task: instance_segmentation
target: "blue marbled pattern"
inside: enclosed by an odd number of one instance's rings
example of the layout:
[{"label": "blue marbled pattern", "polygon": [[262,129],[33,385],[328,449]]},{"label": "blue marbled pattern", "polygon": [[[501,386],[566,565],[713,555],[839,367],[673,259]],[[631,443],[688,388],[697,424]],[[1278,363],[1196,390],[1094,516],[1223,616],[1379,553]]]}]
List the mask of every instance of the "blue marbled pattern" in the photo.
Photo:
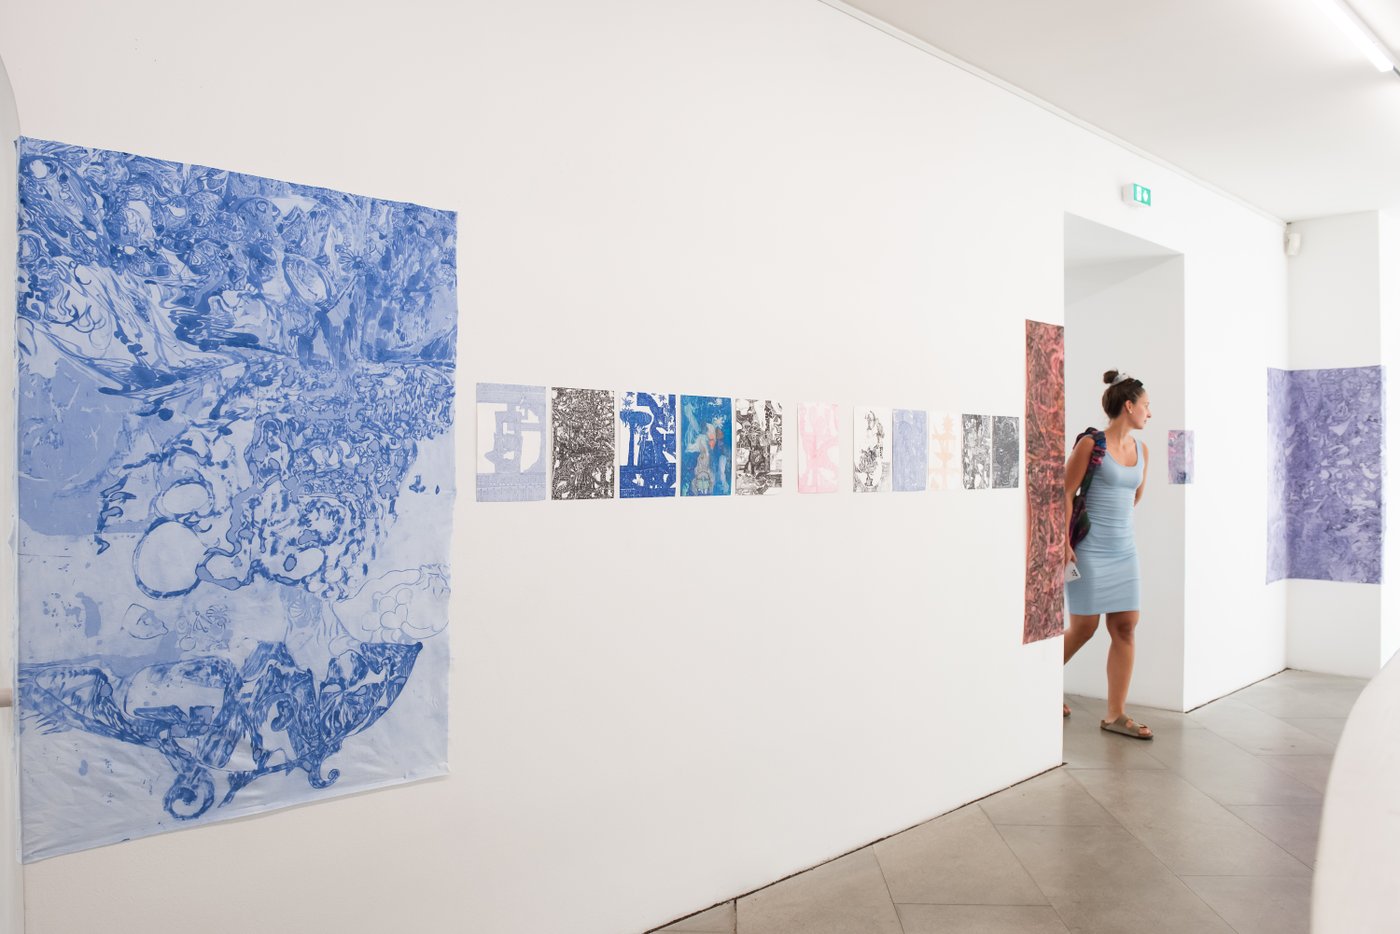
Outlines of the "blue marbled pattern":
[{"label": "blue marbled pattern", "polygon": [[20,693],[24,855],[29,859],[439,773],[446,769],[447,572],[454,477],[451,439],[456,332],[455,215],[450,212],[122,153],[27,139],[20,142],[18,329],[20,469]]},{"label": "blue marbled pattern", "polygon": [[1383,508],[1384,378],[1381,366],[1314,370],[1269,370],[1270,497],[1267,581],[1285,578],[1380,583],[1382,578]]},{"label": "blue marbled pattern", "polygon": [[895,492],[922,492],[927,488],[929,440],[927,412],[922,410],[909,410],[895,409],[893,415],[893,447],[892,456],[893,488]]},{"label": "blue marbled pattern", "polygon": [[1194,480],[1194,432],[1190,430],[1168,430],[1168,465],[1169,483],[1180,485],[1192,484]]}]

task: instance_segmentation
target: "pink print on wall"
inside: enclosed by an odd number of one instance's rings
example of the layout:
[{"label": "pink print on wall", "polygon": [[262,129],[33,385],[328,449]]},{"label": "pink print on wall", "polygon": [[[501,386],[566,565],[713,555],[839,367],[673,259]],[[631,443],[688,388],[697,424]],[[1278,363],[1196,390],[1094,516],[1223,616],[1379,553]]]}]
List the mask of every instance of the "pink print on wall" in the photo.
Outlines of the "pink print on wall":
[{"label": "pink print on wall", "polygon": [[820,403],[798,403],[798,464],[799,468],[798,493],[835,493],[838,488],[839,433],[839,408],[836,404]]}]

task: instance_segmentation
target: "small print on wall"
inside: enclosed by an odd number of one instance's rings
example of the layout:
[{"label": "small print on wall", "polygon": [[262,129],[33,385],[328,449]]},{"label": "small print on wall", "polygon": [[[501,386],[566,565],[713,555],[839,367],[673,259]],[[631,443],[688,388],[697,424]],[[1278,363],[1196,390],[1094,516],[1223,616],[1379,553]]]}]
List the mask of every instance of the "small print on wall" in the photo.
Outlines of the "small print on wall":
[{"label": "small print on wall", "polygon": [[551,417],[552,463],[551,498],[557,500],[609,499],[613,497],[615,460],[614,397],[612,391],[554,387],[552,391]]},{"label": "small print on wall", "polygon": [[853,487],[855,492],[888,492],[891,488],[891,470],[890,451],[892,414],[889,408],[858,407],[854,409],[853,428],[853,444],[854,469]]},{"label": "small print on wall", "polygon": [[772,400],[734,399],[735,437],[735,494],[740,495],[767,495],[781,492],[783,475],[782,457],[783,451],[783,414],[781,404]]},{"label": "small print on wall", "polygon": [[1194,480],[1194,432],[1190,430],[1168,430],[1168,460],[1169,482],[1173,484],[1191,484]]},{"label": "small print on wall", "polygon": [[1292,371],[1273,369],[1268,370],[1270,463],[1267,582],[1287,578],[1381,584],[1383,562],[1384,378],[1381,366]]},{"label": "small print on wall", "polygon": [[834,493],[838,490],[839,424],[839,408],[836,404],[822,403],[799,403],[798,410],[798,493]]},{"label": "small print on wall", "polygon": [[993,488],[1002,489],[1015,488],[1019,487],[1020,461],[1020,431],[1019,418],[1012,416],[994,416],[992,420],[992,444],[993,448],[992,483]]},{"label": "small print on wall", "polygon": [[731,488],[733,430],[731,398],[727,397],[682,396],[682,451],[681,496],[710,496],[729,495]]},{"label": "small print on wall", "polygon": [[477,383],[477,500],[483,502],[536,501],[545,499],[546,489],[544,428],[545,424],[546,396],[544,386]]},{"label": "small print on wall", "polygon": [[895,409],[893,415],[893,489],[897,492],[917,492],[926,490],[929,472],[929,439],[927,413],[921,410]]},{"label": "small print on wall", "polygon": [[992,423],[989,415],[963,414],[962,419],[962,480],[964,488],[971,490],[986,489],[990,487],[992,470]]},{"label": "small print on wall", "polygon": [[1065,417],[1064,370],[1064,330],[1062,326],[1026,321],[1026,466],[1027,538],[1023,640],[1026,644],[1054,637],[1064,630],[1064,575],[1067,541],[1067,521],[1064,499]]},{"label": "small print on wall", "polygon": [[962,469],[962,418],[958,413],[932,412],[929,416],[929,489],[937,491],[957,489],[961,487]]},{"label": "small print on wall", "polygon": [[678,467],[677,452],[676,399],[674,394],[636,392],[623,393],[619,414],[619,441],[618,445],[619,497],[624,499],[676,496]]}]

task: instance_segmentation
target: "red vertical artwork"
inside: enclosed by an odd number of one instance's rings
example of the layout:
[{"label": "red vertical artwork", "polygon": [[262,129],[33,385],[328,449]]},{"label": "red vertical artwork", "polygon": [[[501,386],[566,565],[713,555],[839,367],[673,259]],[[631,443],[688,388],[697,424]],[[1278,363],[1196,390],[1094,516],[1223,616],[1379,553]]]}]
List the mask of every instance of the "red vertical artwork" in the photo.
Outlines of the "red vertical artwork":
[{"label": "red vertical artwork", "polygon": [[1049,639],[1064,632],[1064,574],[1067,532],[1064,485],[1065,431],[1064,358],[1064,327],[1027,320],[1026,326],[1026,481],[1028,523],[1023,644]]}]

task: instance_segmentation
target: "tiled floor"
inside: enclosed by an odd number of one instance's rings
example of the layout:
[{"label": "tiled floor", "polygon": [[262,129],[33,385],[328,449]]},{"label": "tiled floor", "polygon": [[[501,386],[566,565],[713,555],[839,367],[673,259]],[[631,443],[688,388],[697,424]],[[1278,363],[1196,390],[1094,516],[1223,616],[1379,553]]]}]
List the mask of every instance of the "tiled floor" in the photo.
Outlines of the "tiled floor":
[{"label": "tiled floor", "polygon": [[1322,794],[1335,744],[1364,680],[1288,671],[1185,715],[1138,708],[1157,736],[1148,743],[1099,731],[1100,702],[1070,696],[1073,716],[1065,722],[1064,766],[767,888],[661,929],[689,934],[1012,934],[1157,934],[1287,934],[1308,931],[1310,891]]}]

